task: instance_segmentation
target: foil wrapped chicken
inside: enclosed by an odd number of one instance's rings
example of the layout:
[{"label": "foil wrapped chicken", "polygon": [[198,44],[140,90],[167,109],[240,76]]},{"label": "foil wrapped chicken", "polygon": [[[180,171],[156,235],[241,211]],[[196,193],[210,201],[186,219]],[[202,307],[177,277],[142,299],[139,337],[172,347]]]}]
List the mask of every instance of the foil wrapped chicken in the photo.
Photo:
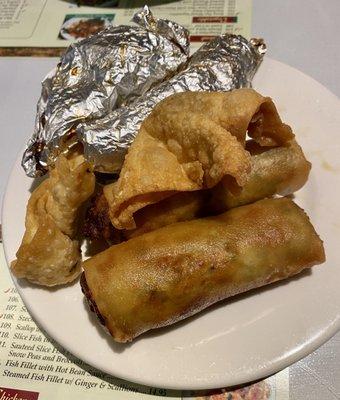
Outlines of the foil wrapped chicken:
[{"label": "foil wrapped chicken", "polygon": [[55,72],[46,77],[42,84],[42,93],[38,103],[35,130],[22,159],[22,164],[27,174],[32,177],[47,173],[49,165],[53,165],[58,155],[74,143],[77,126],[82,122],[88,123],[104,116],[116,108],[127,104],[137,97],[142,95],[154,85],[172,76],[187,61],[189,54],[189,34],[185,28],[171,21],[154,18],[146,5],[141,11],[135,14],[133,20],[138,26],[122,26],[110,27],[90,37],[71,45],[61,59]]}]

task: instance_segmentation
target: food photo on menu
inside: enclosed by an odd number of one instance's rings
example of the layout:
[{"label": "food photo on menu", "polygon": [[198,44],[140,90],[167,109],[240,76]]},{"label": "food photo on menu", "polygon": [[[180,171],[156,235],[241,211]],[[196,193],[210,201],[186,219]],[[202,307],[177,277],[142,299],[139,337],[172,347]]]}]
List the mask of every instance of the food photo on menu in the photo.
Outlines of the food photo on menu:
[{"label": "food photo on menu", "polygon": [[[10,272],[25,305],[39,325],[66,350],[105,373],[142,384],[184,390],[236,386],[235,390],[190,394],[185,398],[208,399],[274,399],[270,384],[264,380],[243,388],[239,385],[265,378],[289,365],[294,347],[305,336],[304,325],[295,336],[270,340],[291,313],[295,297],[305,307],[310,307],[311,286],[324,269],[328,275],[328,233],[309,200],[310,192],[321,193],[328,182],[319,178],[310,145],[288,117],[291,82],[285,83],[287,89],[269,90],[278,81],[273,70],[280,67],[268,60],[266,38],[248,38],[234,33],[215,35],[193,49],[188,28],[173,20],[158,17],[147,4],[134,13],[131,25],[115,25],[115,13],[104,7],[101,14],[70,13],[65,16],[57,38],[62,41],[73,40],[51,72],[43,79],[33,132],[21,154],[17,175],[22,180],[21,213],[3,219],[4,244]],[[246,365],[242,354],[223,350],[223,345],[244,349],[248,353]],[[14,197],[16,184],[11,177],[6,198]],[[224,371],[220,368],[229,357],[235,368]],[[5,211],[14,207],[11,201],[5,200]],[[261,76],[263,65],[271,65]],[[70,334],[61,325],[67,324]]]},{"label": "food photo on menu", "polygon": [[101,31],[111,25],[115,15],[113,14],[69,14],[65,16],[65,19],[59,33],[59,38],[64,40],[83,39]]}]

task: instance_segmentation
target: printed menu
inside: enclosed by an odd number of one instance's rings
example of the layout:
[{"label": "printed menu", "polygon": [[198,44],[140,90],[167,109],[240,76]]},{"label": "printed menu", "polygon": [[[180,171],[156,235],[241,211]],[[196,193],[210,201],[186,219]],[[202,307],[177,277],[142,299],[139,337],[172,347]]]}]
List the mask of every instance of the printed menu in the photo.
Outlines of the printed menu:
[{"label": "printed menu", "polygon": [[11,279],[4,255],[2,245],[0,245],[0,389],[0,400],[73,399],[91,400],[120,399],[132,400],[141,399],[157,399],[163,397],[168,397],[172,399],[239,400],[289,400],[289,368],[267,379],[232,391],[224,389],[197,392],[191,391],[177,391],[139,385],[113,377],[88,365],[68,352],[59,345],[39,327],[35,323],[22,302],[20,296]]},{"label": "printed menu", "polygon": [[150,6],[155,16],[174,20],[189,29],[192,43],[200,43],[209,40],[215,36],[225,32],[240,34],[249,39],[250,35],[252,0],[181,0],[177,1],[143,0],[125,0],[104,2],[107,6],[101,7],[78,6],[77,1],[55,0],[0,0],[0,55],[58,55],[73,42],[81,39],[99,31],[111,25],[130,24],[132,15],[146,3]]}]

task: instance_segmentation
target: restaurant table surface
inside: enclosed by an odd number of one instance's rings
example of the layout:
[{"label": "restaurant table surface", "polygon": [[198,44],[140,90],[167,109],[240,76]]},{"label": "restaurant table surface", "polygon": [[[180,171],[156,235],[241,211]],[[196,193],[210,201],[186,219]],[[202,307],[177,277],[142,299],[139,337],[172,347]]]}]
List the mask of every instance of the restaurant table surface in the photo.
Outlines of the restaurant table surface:
[{"label": "restaurant table surface", "polygon": [[[268,48],[268,56],[296,68],[317,80],[339,97],[340,93],[340,54],[339,35],[340,0],[287,0],[283,1],[253,0],[252,36],[265,38]],[[36,103],[40,93],[40,82],[43,76],[56,65],[57,59],[53,58],[0,58],[0,189],[1,205],[7,179],[14,162],[32,132],[34,121]],[[290,385],[290,399],[299,400],[327,400],[340,399],[340,332],[313,353],[290,367],[289,377]],[[22,93],[18,98],[17,93]]]}]

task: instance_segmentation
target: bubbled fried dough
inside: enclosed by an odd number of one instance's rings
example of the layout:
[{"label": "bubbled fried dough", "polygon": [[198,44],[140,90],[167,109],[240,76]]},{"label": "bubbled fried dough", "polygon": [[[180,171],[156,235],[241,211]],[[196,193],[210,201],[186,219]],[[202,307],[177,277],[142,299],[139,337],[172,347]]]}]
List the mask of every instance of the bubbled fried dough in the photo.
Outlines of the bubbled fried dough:
[{"label": "bubbled fried dough", "polygon": [[81,258],[80,245],[74,238],[78,227],[80,206],[93,194],[95,183],[95,178],[88,163],[84,161],[83,156],[76,156],[70,159],[60,155],[54,168],[51,172],[49,177],[35,189],[30,198],[27,205],[25,225],[25,233],[16,255],[17,259],[12,262],[11,268],[15,276],[19,278],[25,278],[31,282],[45,286],[54,286],[69,283],[78,277],[81,271]]},{"label": "bubbled fried dough", "polygon": [[241,89],[228,92],[188,92],[175,94],[160,102],[144,121],[125,159],[118,181],[103,188],[108,203],[111,222],[118,229],[136,229],[134,213],[150,204],[155,203],[178,192],[194,191],[213,187],[227,176],[233,180],[233,186],[243,187],[246,182],[251,166],[249,153],[244,149],[246,133],[263,146],[281,145],[293,138],[292,130],[282,122],[271,99],[262,96],[252,89]]}]

